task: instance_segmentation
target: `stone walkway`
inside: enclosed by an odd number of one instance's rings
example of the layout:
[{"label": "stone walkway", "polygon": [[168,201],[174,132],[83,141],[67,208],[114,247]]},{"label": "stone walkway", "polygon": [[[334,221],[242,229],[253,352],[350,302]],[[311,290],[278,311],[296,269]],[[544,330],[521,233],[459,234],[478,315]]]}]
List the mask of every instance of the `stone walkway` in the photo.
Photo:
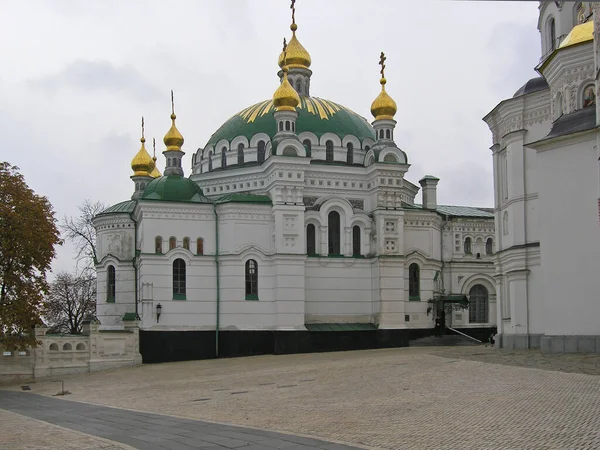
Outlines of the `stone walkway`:
[{"label": "stone walkway", "polygon": [[[358,448],[302,437],[264,431],[184,419],[167,416],[92,405],[28,393],[0,391],[0,405],[3,409],[29,417],[83,433],[118,442],[143,450],[157,450],[161,449],[182,450],[192,449],[207,450],[231,449],[258,450],[280,449],[291,450],[353,450]],[[125,448],[92,441],[84,447],[70,447],[73,448],[95,448],[110,449]],[[70,448],[65,446],[61,443],[61,448]]]}]

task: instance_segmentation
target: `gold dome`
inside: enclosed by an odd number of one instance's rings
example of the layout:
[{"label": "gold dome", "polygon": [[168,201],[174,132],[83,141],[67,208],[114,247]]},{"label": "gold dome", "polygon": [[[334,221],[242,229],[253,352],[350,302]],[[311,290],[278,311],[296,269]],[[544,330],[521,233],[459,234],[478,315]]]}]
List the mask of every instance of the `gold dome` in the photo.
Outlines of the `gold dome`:
[{"label": "gold dome", "polygon": [[[287,66],[293,68],[301,68],[308,69],[311,64],[311,59],[310,55],[304,47],[300,43],[296,37],[295,31],[298,27],[294,22],[290,27],[293,33],[292,37],[287,48]],[[277,62],[282,69],[284,64],[284,55],[282,51]]]},{"label": "gold dome", "polygon": [[371,112],[375,119],[376,120],[392,120],[397,111],[397,106],[395,101],[389,96],[385,90],[385,85],[387,81],[384,74],[386,58],[384,52],[381,52],[379,64],[382,66],[380,71],[381,75],[380,83],[382,88],[380,93],[376,99],[373,102],[371,106]]},{"label": "gold dome", "polygon": [[131,161],[131,167],[134,172],[133,176],[150,176],[154,163],[152,159],[147,151],[145,147],[144,126],[144,121],[142,117],[142,135],[140,140],[141,144],[141,148]]},{"label": "gold dome", "polygon": [[276,111],[295,111],[297,106],[300,104],[300,98],[298,94],[288,81],[288,67],[283,65],[283,78],[280,85],[273,95],[273,104]]},{"label": "gold dome", "polygon": [[594,25],[594,21],[589,21],[578,25],[574,27],[561,43],[558,48],[560,49],[571,46],[581,43],[591,41],[593,40]]},{"label": "gold dome", "polygon": [[154,166],[151,172],[150,171],[150,176],[154,178],[158,178],[162,176],[156,165],[156,160],[157,160],[156,156],[152,157],[152,158],[154,165]]},{"label": "gold dome", "polygon": [[167,148],[167,151],[181,151],[181,146],[182,148],[184,142],[184,138],[178,130],[175,124],[176,116],[173,112],[170,117],[171,117],[172,123],[171,127],[165,136],[164,135],[163,141]]}]

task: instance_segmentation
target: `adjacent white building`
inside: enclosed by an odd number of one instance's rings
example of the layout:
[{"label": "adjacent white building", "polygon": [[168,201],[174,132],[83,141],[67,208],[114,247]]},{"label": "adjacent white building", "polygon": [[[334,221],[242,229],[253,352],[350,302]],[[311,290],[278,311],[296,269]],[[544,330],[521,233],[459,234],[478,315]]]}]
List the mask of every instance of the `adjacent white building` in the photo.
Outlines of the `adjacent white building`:
[{"label": "adjacent white building", "polygon": [[[143,355],[152,354],[151,360],[191,358],[199,353],[173,350],[194,341],[197,348],[222,342],[234,354],[279,348],[283,351],[406,345],[409,338],[429,333],[433,325],[430,299],[459,294],[471,298],[469,309],[453,313],[446,324],[473,331],[488,330],[496,324],[496,289],[493,264],[496,244],[493,209],[437,205],[438,178],[426,175],[421,179],[422,201],[416,199],[419,188],[404,178],[410,166],[408,154],[395,144],[403,138],[395,135],[396,102],[387,94],[382,53],[381,92],[372,104],[373,124],[341,104],[311,95],[311,57],[296,38],[297,26],[293,21],[291,41],[279,59],[281,82],[273,97],[241,110],[224,123],[191,158],[192,174],[185,178],[182,163],[184,139],[175,126],[176,116],[172,114],[172,127],[164,138],[165,176],[161,176],[143,144],[132,162],[135,191],[132,199],[113,206],[96,217],[98,289],[97,314],[103,329],[122,329],[123,320],[139,314]],[[361,344],[353,343],[352,333],[373,333],[361,335]]]},{"label": "adjacent white building", "polygon": [[509,348],[539,347],[546,352],[600,352],[600,326],[596,318],[600,315],[600,240],[598,224],[599,202],[599,171],[596,93],[598,81],[598,50],[594,48],[594,23],[591,2],[540,2],[539,28],[541,37],[541,60],[536,68],[540,76],[525,83],[512,98],[502,101],[484,119],[490,127],[493,137],[496,234],[496,279],[498,328],[500,345]]}]

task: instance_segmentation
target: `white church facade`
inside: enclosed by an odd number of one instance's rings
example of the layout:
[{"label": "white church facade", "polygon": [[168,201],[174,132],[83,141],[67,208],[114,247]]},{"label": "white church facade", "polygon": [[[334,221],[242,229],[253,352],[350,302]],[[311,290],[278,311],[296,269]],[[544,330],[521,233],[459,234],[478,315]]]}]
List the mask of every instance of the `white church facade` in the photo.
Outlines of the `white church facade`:
[{"label": "white church facade", "polygon": [[191,174],[186,177],[182,166],[184,138],[177,128],[173,109],[172,125],[164,139],[165,175],[161,175],[145,147],[145,138],[132,163],[135,191],[132,199],[110,207],[93,220],[97,231],[98,317],[102,330],[121,329],[128,320],[139,318],[141,352],[146,362],[230,355],[399,346],[408,345],[409,339],[430,334],[435,322],[433,301],[470,301],[467,309],[454,311],[445,318],[446,325],[486,338],[496,323],[496,289],[494,262],[497,244],[493,209],[438,205],[437,196],[438,178],[424,175],[420,181],[421,199],[417,199],[419,187],[404,178],[410,166],[408,155],[395,144],[403,137],[395,135],[397,103],[386,93],[385,56],[381,55],[381,92],[371,106],[372,123],[338,103],[310,95],[311,59],[296,37],[297,26],[293,16],[291,40],[279,58],[281,82],[271,98],[241,110],[222,125],[191,158]]},{"label": "white church facade", "polygon": [[559,2],[541,2],[538,26],[541,36],[542,57],[536,68],[540,76],[529,81],[515,93],[514,97],[503,101],[484,118],[492,131],[493,145],[496,233],[496,274],[498,341],[503,348],[539,348],[546,352],[600,352],[600,303],[599,168],[597,110],[599,39],[593,39],[600,29],[597,5],[590,2]]}]

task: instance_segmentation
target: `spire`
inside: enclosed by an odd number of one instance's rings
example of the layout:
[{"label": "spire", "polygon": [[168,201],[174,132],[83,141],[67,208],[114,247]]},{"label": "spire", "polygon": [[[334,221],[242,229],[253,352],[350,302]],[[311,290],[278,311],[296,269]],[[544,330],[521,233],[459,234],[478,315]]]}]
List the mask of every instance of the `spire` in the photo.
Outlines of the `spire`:
[{"label": "spire", "polygon": [[287,52],[288,46],[284,37],[282,54],[283,56],[283,77],[280,85],[274,93],[273,96],[273,104],[276,111],[295,111],[297,106],[300,104],[300,99],[298,93],[294,89],[289,82],[288,77]]},{"label": "spire", "polygon": [[174,101],[173,92],[171,89],[171,97],[172,113],[170,117],[172,121],[172,126],[164,137],[163,141],[167,147],[167,151],[181,151],[181,148],[184,142],[184,138],[178,130],[175,124],[176,116],[174,112]]},{"label": "spire", "polygon": [[141,176],[144,177],[150,176],[150,172],[152,171],[153,160],[148,153],[145,147],[144,126],[144,119],[142,116],[141,127],[141,148],[134,157],[131,163],[131,167],[134,172],[133,177]]},{"label": "spire", "polygon": [[[295,21],[295,0],[291,0],[292,22],[289,29],[292,31],[292,36],[287,49],[287,63],[290,68],[301,68],[308,69],[311,64],[311,59],[310,55],[300,43],[296,37],[296,31],[298,27]],[[279,58],[279,65],[282,69],[285,64],[283,51]]]},{"label": "spire", "polygon": [[384,52],[381,52],[379,64],[382,66],[380,71],[381,75],[380,83],[381,85],[381,91],[377,98],[373,102],[371,106],[371,112],[375,119],[376,120],[381,120],[383,119],[392,120],[397,111],[397,106],[395,102],[387,93],[385,89],[385,85],[387,81],[384,74],[386,58]]},{"label": "spire", "polygon": [[155,138],[153,138],[153,155],[152,159],[154,163],[154,165],[153,169],[150,173],[150,175],[154,178],[158,178],[162,176],[156,165],[157,158],[156,155],[156,147]]}]

